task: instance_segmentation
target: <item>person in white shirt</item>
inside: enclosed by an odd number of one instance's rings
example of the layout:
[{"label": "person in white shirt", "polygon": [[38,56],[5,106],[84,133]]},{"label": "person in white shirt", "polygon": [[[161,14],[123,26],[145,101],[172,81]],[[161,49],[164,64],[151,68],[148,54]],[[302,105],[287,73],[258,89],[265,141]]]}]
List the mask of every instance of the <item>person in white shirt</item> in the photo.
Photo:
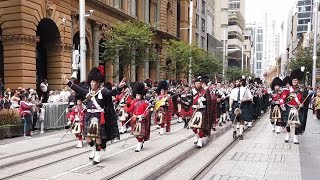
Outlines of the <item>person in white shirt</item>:
[{"label": "person in white shirt", "polygon": [[53,103],[55,101],[54,98],[54,91],[50,91],[49,93],[49,97],[47,101],[49,103]]},{"label": "person in white shirt", "polygon": [[68,88],[66,87],[63,89],[62,90],[60,93],[60,101],[63,102],[68,102],[68,99],[71,94],[68,90]]},{"label": "person in white shirt", "polygon": [[[239,130],[239,136],[240,140],[243,140],[243,136],[244,124],[246,120],[248,123],[248,127],[252,127],[252,103],[253,97],[250,90],[246,87],[245,86],[245,79],[239,78],[239,79],[235,81],[235,83],[236,87],[231,90],[231,92],[229,102],[230,106],[229,110],[231,113],[231,120],[233,120],[235,125],[235,122],[240,123]],[[234,137],[236,137],[236,129],[234,126]],[[236,108],[238,111],[240,108],[241,112],[239,115],[236,110],[235,112]]]},{"label": "person in white shirt", "polygon": [[44,79],[42,83],[40,84],[41,94],[42,102],[45,103],[47,102],[48,98],[48,84],[47,79]]}]

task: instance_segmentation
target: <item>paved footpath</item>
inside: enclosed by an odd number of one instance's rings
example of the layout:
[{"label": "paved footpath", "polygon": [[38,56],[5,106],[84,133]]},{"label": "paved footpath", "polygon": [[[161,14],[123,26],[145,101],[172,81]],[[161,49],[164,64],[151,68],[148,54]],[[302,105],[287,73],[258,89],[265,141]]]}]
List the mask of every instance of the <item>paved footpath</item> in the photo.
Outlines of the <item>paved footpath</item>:
[{"label": "paved footpath", "polygon": [[267,114],[244,136],[244,140],[236,144],[213,168],[203,179],[222,180],[247,180],[251,179],[272,180],[316,180],[320,180],[320,173],[319,169],[320,161],[320,146],[319,142],[320,138],[320,120],[314,120],[310,110],[309,114],[306,132],[303,136],[300,136],[300,145],[296,145],[292,143],[292,139],[287,143],[284,142],[285,133],[276,134],[271,131],[271,126]]}]

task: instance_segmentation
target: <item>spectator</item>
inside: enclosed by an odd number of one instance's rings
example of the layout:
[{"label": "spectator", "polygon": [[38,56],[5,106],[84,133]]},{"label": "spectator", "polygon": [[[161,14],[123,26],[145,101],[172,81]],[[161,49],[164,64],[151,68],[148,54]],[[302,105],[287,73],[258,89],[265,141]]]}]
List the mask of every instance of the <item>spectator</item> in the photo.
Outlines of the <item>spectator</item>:
[{"label": "spectator", "polygon": [[49,103],[53,103],[55,101],[54,98],[54,91],[50,91],[49,93],[49,97],[47,101]]},{"label": "spectator", "polygon": [[10,100],[11,102],[11,107],[9,108],[19,108],[19,102],[20,100],[19,95],[19,91],[15,90],[17,91],[15,91],[12,93],[13,95]]},{"label": "spectator", "polygon": [[33,105],[27,102],[25,94],[21,94],[20,97],[21,99],[19,112],[21,117],[24,124],[24,136],[27,137],[32,137],[32,135],[33,135],[31,130],[32,122],[32,114],[31,110]]},{"label": "spectator", "polygon": [[48,89],[48,84],[47,79],[44,79],[40,85],[41,93],[42,102],[46,103],[48,100],[48,93],[49,91],[48,92],[49,87]]},{"label": "spectator", "polygon": [[60,98],[61,102],[68,102],[68,99],[71,94],[68,90],[68,88],[66,87],[63,89],[62,90],[60,93]]},{"label": "spectator", "polygon": [[39,121],[40,125],[40,134],[43,134],[44,132],[44,126],[45,114],[45,110],[42,106],[42,104],[38,104],[37,107],[37,117]]}]

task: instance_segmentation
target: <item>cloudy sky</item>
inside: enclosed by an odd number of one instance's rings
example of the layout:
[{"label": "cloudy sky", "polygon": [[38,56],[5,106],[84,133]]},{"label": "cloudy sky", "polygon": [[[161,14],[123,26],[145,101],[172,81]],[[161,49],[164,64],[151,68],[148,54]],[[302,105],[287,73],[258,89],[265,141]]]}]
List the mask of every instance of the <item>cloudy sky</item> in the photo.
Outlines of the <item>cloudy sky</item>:
[{"label": "cloudy sky", "polygon": [[285,19],[288,14],[289,10],[293,7],[295,0],[245,0],[246,14],[245,13],[246,22],[258,22],[262,19],[265,12],[269,12],[274,20],[276,20],[277,24],[277,26],[280,26],[281,22]]}]

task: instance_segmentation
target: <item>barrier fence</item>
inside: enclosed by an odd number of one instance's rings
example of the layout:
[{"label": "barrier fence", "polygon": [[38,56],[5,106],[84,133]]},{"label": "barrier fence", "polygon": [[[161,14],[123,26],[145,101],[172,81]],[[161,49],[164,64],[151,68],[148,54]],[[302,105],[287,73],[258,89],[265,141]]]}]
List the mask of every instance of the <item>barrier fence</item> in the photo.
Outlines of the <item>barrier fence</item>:
[{"label": "barrier fence", "polygon": [[43,107],[45,110],[45,122],[44,120],[45,129],[57,129],[62,128],[67,124],[66,111],[68,104],[67,102],[60,102],[58,103],[43,103]]}]

